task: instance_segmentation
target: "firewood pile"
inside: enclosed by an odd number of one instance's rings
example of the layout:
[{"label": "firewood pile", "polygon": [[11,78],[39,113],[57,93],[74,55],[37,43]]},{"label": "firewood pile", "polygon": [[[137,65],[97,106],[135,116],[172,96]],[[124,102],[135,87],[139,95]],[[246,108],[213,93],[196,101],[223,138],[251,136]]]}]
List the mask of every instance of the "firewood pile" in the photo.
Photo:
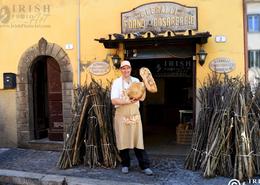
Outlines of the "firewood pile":
[{"label": "firewood pile", "polygon": [[64,148],[59,159],[57,166],[62,169],[69,168],[73,166],[83,164],[92,168],[99,166],[109,168],[114,168],[120,159],[118,153],[115,143],[115,139],[112,122],[112,117],[113,109],[110,98],[110,89],[101,87],[97,82],[93,81],[88,87],[87,85],[79,87],[74,92],[73,118],[72,123],[66,134],[64,141]]},{"label": "firewood pile", "polygon": [[199,91],[199,99],[201,107],[193,133],[191,149],[185,161],[185,168],[192,170],[202,169],[204,177],[213,177],[219,175],[231,177],[241,180],[246,180],[256,175],[260,175],[260,130],[259,126],[260,122],[260,86],[258,86],[256,93],[252,94],[250,86],[244,83],[242,78],[231,78],[226,75],[223,76],[214,74],[214,75],[209,76],[208,80]]}]

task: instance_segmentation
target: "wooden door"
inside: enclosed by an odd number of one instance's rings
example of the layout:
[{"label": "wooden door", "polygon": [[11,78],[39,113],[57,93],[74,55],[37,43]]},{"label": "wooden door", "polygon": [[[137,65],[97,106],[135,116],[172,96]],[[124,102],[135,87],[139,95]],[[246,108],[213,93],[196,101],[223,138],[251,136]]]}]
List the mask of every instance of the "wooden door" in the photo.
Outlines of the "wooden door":
[{"label": "wooden door", "polygon": [[47,104],[48,100],[47,95],[47,85],[46,64],[42,57],[35,62],[35,63],[33,67],[33,98],[34,118],[34,133],[35,139],[39,139],[46,138],[48,135],[49,122],[48,115],[48,108]]},{"label": "wooden door", "polygon": [[51,140],[63,140],[63,121],[62,100],[62,89],[60,75],[60,68],[58,64],[54,58],[49,57],[46,62],[47,64],[47,76],[48,96],[48,102],[49,122],[49,127],[48,138]]}]

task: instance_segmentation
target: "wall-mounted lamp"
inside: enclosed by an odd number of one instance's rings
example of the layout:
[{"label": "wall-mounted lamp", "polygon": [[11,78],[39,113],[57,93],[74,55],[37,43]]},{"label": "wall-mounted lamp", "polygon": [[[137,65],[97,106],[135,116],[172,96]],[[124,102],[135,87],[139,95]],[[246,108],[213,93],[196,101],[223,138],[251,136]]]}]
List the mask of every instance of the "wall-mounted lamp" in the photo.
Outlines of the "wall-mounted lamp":
[{"label": "wall-mounted lamp", "polygon": [[204,65],[206,58],[207,54],[203,48],[201,47],[199,52],[197,54],[199,57],[199,63],[201,66]]},{"label": "wall-mounted lamp", "polygon": [[117,69],[121,68],[120,67],[120,62],[121,58],[116,54],[112,56],[112,60],[113,64],[116,68]]}]

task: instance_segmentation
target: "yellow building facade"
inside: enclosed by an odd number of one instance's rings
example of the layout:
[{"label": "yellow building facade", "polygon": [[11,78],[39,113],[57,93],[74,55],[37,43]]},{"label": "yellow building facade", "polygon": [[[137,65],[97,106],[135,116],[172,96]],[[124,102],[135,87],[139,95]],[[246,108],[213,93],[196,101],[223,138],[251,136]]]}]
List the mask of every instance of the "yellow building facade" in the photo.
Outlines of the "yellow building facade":
[{"label": "yellow building facade", "polygon": [[[199,109],[199,105],[196,101],[196,92],[208,75],[213,71],[221,73],[226,72],[233,76],[239,75],[243,76],[246,72],[244,21],[244,8],[243,1],[233,0],[226,1],[212,0],[178,0],[174,1],[126,0],[77,0],[73,1],[65,0],[53,0],[43,1],[35,0],[17,1],[0,0],[0,38],[2,45],[0,52],[0,118],[1,146],[13,146],[32,147],[33,141],[47,137],[51,140],[61,140],[63,133],[70,126],[72,117],[73,90],[76,85],[88,83],[92,77],[105,84],[119,75],[118,69],[114,65],[112,58],[118,55],[121,60],[126,59],[130,60],[133,66],[133,73],[137,74],[138,69],[143,66],[149,67],[155,78],[159,90],[157,94],[148,94],[147,101],[141,106],[144,117],[144,124],[149,128],[158,128],[162,126],[174,130],[180,121],[183,112],[189,113],[193,112],[193,116],[183,121],[194,122],[195,115]],[[204,64],[200,64],[198,53],[203,49],[208,53]],[[12,76],[16,74],[16,79]]]}]

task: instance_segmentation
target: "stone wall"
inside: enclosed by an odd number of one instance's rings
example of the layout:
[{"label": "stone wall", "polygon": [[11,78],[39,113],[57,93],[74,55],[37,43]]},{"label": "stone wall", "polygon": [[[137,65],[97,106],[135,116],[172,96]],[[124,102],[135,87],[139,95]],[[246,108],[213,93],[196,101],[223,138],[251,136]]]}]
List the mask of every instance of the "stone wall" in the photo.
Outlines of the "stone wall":
[{"label": "stone wall", "polygon": [[16,147],[17,145],[17,135],[16,116],[16,90],[0,90],[0,147]]}]

